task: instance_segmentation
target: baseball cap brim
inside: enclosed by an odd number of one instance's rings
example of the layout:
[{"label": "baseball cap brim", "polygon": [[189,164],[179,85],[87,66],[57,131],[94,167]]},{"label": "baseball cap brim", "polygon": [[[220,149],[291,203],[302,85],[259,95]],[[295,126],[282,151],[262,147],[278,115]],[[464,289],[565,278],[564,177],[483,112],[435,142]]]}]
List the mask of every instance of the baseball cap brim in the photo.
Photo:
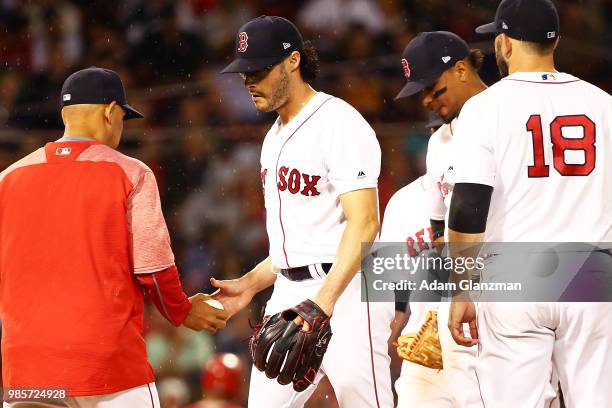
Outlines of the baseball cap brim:
[{"label": "baseball cap brim", "polygon": [[411,96],[417,94],[425,88],[431,85],[440,77],[441,73],[435,73],[435,74],[427,78],[417,81],[408,81],[400,91],[394,99],[397,100],[402,98]]},{"label": "baseball cap brim", "polygon": [[128,104],[121,105],[124,110],[125,110],[124,121],[127,120],[140,118],[144,118],[144,115],[140,112],[135,109]]},{"label": "baseball cap brim", "polygon": [[246,59],[238,58],[233,61],[222,70],[221,73],[243,73],[254,72],[262,70],[267,68],[277,63],[282,60],[286,56],[276,56],[274,57],[270,57],[251,59]]},{"label": "baseball cap brim", "polygon": [[496,22],[492,22],[490,23],[479,26],[475,29],[475,32],[479,34],[497,34],[501,31],[497,28]]}]

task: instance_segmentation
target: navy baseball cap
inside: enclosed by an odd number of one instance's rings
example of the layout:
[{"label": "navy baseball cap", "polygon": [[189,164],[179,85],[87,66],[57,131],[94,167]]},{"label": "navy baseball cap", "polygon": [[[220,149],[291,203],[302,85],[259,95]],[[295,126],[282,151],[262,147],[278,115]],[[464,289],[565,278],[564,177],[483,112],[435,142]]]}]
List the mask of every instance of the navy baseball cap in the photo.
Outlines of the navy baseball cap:
[{"label": "navy baseball cap", "polygon": [[446,70],[454,66],[456,62],[468,56],[470,51],[466,42],[454,33],[443,31],[421,32],[407,45],[402,54],[401,65],[407,82],[395,99],[401,98],[413,95],[434,83]]},{"label": "navy baseball cap", "polygon": [[480,34],[499,34],[503,33],[514,39],[539,43],[549,43],[554,41],[558,38],[560,29],[559,16],[556,8],[551,0],[502,0],[497,9],[494,22],[477,27],[476,32]]},{"label": "navy baseball cap", "polygon": [[294,51],[303,49],[303,37],[295,25],[283,17],[263,15],[249,21],[240,28],[236,38],[235,59],[220,72],[225,73],[243,73],[259,71],[267,68],[279,62]]},{"label": "navy baseball cap", "polygon": [[132,107],[127,103],[126,94],[122,81],[117,73],[109,69],[94,67],[90,67],[71,74],[64,82],[61,92],[61,107],[79,104],[109,104],[114,101],[125,110],[124,120],[144,117],[144,115]]}]

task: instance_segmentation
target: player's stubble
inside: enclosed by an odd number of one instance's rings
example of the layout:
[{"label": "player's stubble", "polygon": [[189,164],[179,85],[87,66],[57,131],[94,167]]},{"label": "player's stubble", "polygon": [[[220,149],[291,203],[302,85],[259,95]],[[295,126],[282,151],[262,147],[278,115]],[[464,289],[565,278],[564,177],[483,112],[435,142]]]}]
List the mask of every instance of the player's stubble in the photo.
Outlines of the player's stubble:
[{"label": "player's stubble", "polygon": [[289,96],[289,77],[287,72],[283,64],[280,64],[279,69],[279,77],[277,83],[272,88],[273,90],[270,96],[263,96],[267,103],[266,106],[256,107],[259,111],[264,112],[271,112],[277,110],[287,103]]}]

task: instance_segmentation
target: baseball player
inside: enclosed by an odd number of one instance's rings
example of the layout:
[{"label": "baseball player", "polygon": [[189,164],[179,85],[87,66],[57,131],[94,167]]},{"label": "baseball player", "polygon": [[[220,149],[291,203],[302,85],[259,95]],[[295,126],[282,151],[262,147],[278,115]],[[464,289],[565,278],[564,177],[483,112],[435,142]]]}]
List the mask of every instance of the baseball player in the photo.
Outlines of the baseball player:
[{"label": "baseball player", "polygon": [[205,303],[206,295],[198,294],[188,299],[181,288],[153,174],[147,166],[114,150],[120,141],[124,120],[143,116],[127,103],[121,79],[114,71],[93,67],[73,73],[64,83],[61,95],[64,136],[16,162],[0,174],[0,307],[2,319],[2,361],[5,407],[155,407],[159,406],[152,368],[148,362],[143,334],[143,293],[153,300],[159,311],[173,324],[213,332],[225,325],[228,314]]},{"label": "baseball player", "polygon": [[[410,254],[417,256],[423,251],[432,249],[431,228],[429,224],[426,206],[426,200],[420,196],[419,192],[424,191],[422,184],[422,177],[419,178],[396,192],[389,201],[386,207],[381,228],[380,242],[406,242],[407,250],[411,248]],[[398,337],[406,333],[417,333],[420,326],[416,319],[421,318],[421,313],[415,310],[425,302],[410,306],[407,301],[396,296],[395,309],[395,316],[391,326],[391,336],[389,342],[389,347],[391,359],[391,370],[392,380],[399,377],[403,360],[396,351]],[[425,128],[433,134],[443,123],[439,117],[432,113]],[[406,216],[405,211],[410,206],[410,216]],[[396,393],[399,385],[395,384]],[[418,184],[422,187],[417,189]],[[407,323],[410,327],[406,328]]]},{"label": "baseball player", "polygon": [[449,204],[453,186],[452,137],[457,116],[466,101],[486,88],[478,74],[484,56],[480,50],[470,50],[467,44],[455,34],[444,31],[419,33],[408,45],[403,53],[401,63],[407,82],[395,99],[411,96],[420,93],[420,99],[424,107],[438,115],[445,122],[432,136],[429,141],[426,161],[427,169],[424,184],[428,198],[428,209],[434,240],[443,240],[445,228],[445,218]]},{"label": "baseball player", "polygon": [[[500,3],[493,23],[477,28],[477,33],[494,33],[497,63],[504,79],[466,102],[459,117],[453,137],[457,147],[454,158],[455,182],[449,217],[449,241],[454,242],[610,242],[612,238],[612,189],[608,180],[612,170],[611,132],[612,100],[609,94],[578,78],[555,70],[554,52],[559,40],[559,16],[551,0],[505,0]],[[464,345],[479,344],[481,350],[477,370],[483,400],[487,407],[547,407],[554,394],[549,379],[551,363],[557,367],[566,407],[610,407],[612,356],[612,304],[605,303],[480,303],[477,316],[473,303],[460,293],[451,309],[449,326],[456,341]],[[610,254],[603,251],[593,253],[602,264],[607,262],[609,274]],[[469,322],[471,338],[464,335],[462,328],[464,322]]]},{"label": "baseball player", "polygon": [[[455,34],[444,31],[420,33],[408,44],[403,53],[401,63],[407,82],[395,99],[419,94],[423,106],[438,115],[444,123],[430,138],[426,157],[427,173],[422,179],[427,217],[430,221],[432,239],[437,242],[444,240],[446,214],[453,188],[453,132],[457,117],[465,101],[487,88],[478,75],[484,54],[479,50],[470,50],[467,44]],[[439,327],[444,363],[444,376],[427,373],[427,368],[412,368],[420,371],[414,374],[424,376],[418,381],[426,381],[436,385],[440,395],[435,397],[431,392],[432,398],[420,397],[432,406],[483,407],[478,391],[478,382],[474,372],[477,351],[475,347],[468,349],[456,346],[446,327]],[[446,326],[449,303],[444,302],[438,305],[429,305],[438,310],[440,326]]]},{"label": "baseball player", "polygon": [[[386,208],[381,229],[380,242],[405,242],[409,253],[413,256],[418,256],[421,252],[433,249],[431,229],[426,204],[427,198],[423,184],[424,178],[420,177],[395,193],[390,200]],[[444,371],[425,367],[411,362],[403,361],[400,376],[395,383],[395,389],[398,396],[398,407],[453,407],[452,395],[444,378]],[[428,310],[434,310],[438,307],[436,303],[422,302],[410,302],[410,316],[405,326],[394,332],[393,340],[397,339],[397,331],[403,334],[419,332]],[[395,306],[402,315],[406,310],[406,303],[398,302]]]},{"label": "baseball player", "polygon": [[236,37],[236,59],[223,71],[240,73],[257,109],[264,112],[277,111],[278,117],[266,136],[261,151],[261,176],[267,213],[267,230],[270,243],[270,256],[239,280],[211,282],[220,290],[214,295],[231,315],[250,302],[254,293],[274,284],[274,291],[264,311],[269,317],[293,307],[302,314],[295,320],[301,327],[296,339],[311,334],[312,325],[301,325],[305,310],[316,313],[314,324],[326,323],[327,336],[333,331],[333,337],[321,337],[316,346],[328,345],[319,370],[309,371],[305,381],[313,384],[304,389],[304,380],[285,385],[268,377],[270,365],[266,366],[266,374],[256,369],[252,371],[248,407],[301,407],[313,392],[320,378],[327,374],[341,407],[389,407],[393,406],[387,347],[393,311],[392,303],[363,303],[360,298],[361,274],[357,273],[360,266],[362,243],[373,242],[379,230],[377,183],[380,167],[380,149],[374,131],[357,111],[341,99],[314,90],[309,83],[317,73],[316,52],[310,43],[304,43],[300,33],[292,23],[282,17],[262,16],[244,24]]}]

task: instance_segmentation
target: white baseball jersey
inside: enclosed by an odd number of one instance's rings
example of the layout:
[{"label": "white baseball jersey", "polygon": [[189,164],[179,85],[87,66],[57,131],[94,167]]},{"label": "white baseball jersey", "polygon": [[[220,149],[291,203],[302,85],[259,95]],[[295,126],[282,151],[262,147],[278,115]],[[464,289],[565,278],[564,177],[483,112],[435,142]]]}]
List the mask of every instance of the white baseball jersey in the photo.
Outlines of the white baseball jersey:
[{"label": "white baseball jersey", "polygon": [[424,184],[427,196],[428,208],[428,218],[435,220],[444,220],[447,213],[447,209],[450,208],[450,200],[452,191],[454,184],[454,174],[452,162],[453,150],[453,131],[456,123],[456,119],[449,124],[442,125],[430,138],[428,145],[426,160],[427,173],[424,177]]},{"label": "white baseball jersey", "polygon": [[[380,241],[388,243],[405,243],[407,252],[410,256],[416,256],[423,251],[433,249],[432,243],[432,233],[427,208],[427,197],[424,185],[424,177],[422,176],[399,190],[393,195],[386,207],[381,228]],[[438,303],[422,302],[410,302],[411,315],[401,334],[418,332],[425,319],[427,310],[436,310]]]},{"label": "white baseball jersey", "polygon": [[[444,370],[436,370],[403,361],[401,374],[395,385],[398,396],[398,407],[433,407],[440,408],[451,407],[482,408],[478,388],[478,384],[474,372],[477,347],[467,348],[455,344],[447,327],[449,302],[410,302],[411,315],[406,325],[402,330],[402,334],[417,333],[424,322],[428,310],[438,310],[438,328],[443,352]],[[425,189],[425,177],[423,176],[396,192],[387,205],[381,230],[381,242],[406,242],[408,252],[414,255],[431,248],[432,234],[430,226],[430,217],[428,209],[428,196]]]},{"label": "white baseball jersey", "polygon": [[320,263],[333,263],[346,224],[346,220],[339,198],[341,194],[360,189],[377,188],[377,181],[380,171],[381,152],[375,133],[359,112],[342,100],[319,91],[289,123],[281,127],[279,118],[268,132],[263,143],[261,158],[261,178],[264,188],[271,262],[275,268],[288,268]]},{"label": "white baseball jersey", "polygon": [[567,73],[518,72],[509,76],[472,98],[464,105],[454,132],[455,152],[454,161],[455,183],[477,183],[494,187],[484,239],[489,242],[523,241],[528,242],[608,242],[612,241],[612,131],[610,121],[612,117],[612,99],[608,93]]}]

